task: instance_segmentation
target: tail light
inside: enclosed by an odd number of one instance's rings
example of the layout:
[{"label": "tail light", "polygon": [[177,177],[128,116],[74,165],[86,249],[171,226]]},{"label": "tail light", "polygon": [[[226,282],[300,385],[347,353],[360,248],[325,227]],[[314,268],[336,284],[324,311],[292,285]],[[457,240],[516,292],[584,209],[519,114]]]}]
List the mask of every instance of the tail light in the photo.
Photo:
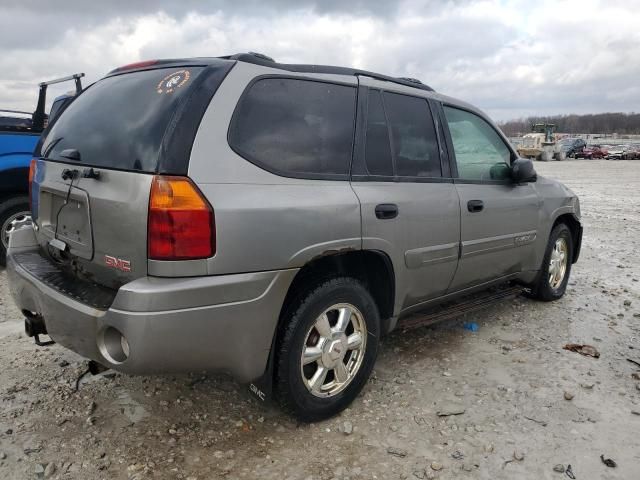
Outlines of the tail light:
[{"label": "tail light", "polygon": [[33,157],[30,162],[29,175],[28,182],[29,200],[30,210],[34,211],[33,210],[32,193],[32,188],[33,180],[35,176],[37,165],[37,160]]},{"label": "tail light", "polygon": [[213,210],[196,186],[187,177],[161,176],[154,176],[151,188],[148,217],[148,258],[155,260],[187,260],[207,258],[213,256],[215,252],[215,223]]}]

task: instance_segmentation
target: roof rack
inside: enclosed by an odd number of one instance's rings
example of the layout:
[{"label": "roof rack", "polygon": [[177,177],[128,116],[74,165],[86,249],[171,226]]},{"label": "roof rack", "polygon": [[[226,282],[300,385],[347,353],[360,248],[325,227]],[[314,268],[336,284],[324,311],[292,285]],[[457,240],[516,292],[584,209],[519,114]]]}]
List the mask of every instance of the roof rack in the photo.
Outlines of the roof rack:
[{"label": "roof rack", "polygon": [[418,79],[410,77],[397,77],[398,80],[401,80],[407,82],[418,84],[422,85],[424,83]]},{"label": "roof rack", "polygon": [[364,70],[343,67],[319,65],[307,64],[284,64],[276,62],[273,58],[260,53],[248,52],[219,57],[224,59],[235,60],[258,65],[266,66],[292,72],[305,73],[314,73],[337,74],[359,76],[365,76],[379,80],[391,82],[414,88],[429,91],[434,91],[434,89],[414,78],[400,77],[393,77]]}]

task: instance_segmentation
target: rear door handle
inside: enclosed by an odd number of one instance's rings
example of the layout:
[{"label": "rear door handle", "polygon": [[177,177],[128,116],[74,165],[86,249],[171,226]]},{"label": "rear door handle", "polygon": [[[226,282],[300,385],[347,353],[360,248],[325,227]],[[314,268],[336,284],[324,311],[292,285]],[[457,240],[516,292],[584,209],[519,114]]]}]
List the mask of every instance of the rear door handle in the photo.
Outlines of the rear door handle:
[{"label": "rear door handle", "polygon": [[375,207],[375,214],[378,219],[392,219],[398,216],[398,208],[396,204],[380,204]]},{"label": "rear door handle", "polygon": [[484,207],[484,204],[482,200],[472,200],[468,201],[467,206],[469,212],[476,213],[482,211]]}]

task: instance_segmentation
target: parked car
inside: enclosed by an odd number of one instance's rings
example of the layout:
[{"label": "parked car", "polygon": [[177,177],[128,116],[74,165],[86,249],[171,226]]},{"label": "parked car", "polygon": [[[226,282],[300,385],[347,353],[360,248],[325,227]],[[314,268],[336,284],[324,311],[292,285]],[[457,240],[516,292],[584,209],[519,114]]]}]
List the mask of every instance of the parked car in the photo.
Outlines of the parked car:
[{"label": "parked car", "polygon": [[341,67],[281,64],[255,53],[223,57],[145,62],[118,68],[85,90],[53,123],[37,149],[31,167],[33,224],[11,233],[8,273],[13,298],[26,317],[26,330],[37,339],[47,332],[52,340],[104,366],[129,373],[227,370],[263,400],[272,395],[284,408],[306,422],[332,416],[350,404],[366,383],[376,358],[380,337],[402,324],[409,314],[506,282],[520,282],[539,300],[556,300],[564,295],[572,265],[578,259],[582,235],[579,201],[574,193],[557,181],[537,176],[530,160],[519,158],[500,129],[478,108],[436,92],[419,81]]},{"label": "parked car", "polygon": [[31,221],[29,210],[28,186],[29,182],[29,166],[36,145],[46,125],[47,121],[53,119],[74,97],[75,93],[65,94],[54,99],[49,115],[45,115],[45,107],[47,86],[70,80],[75,80],[77,91],[81,90],[80,78],[85,74],[77,74],[64,78],[40,83],[37,107],[33,113],[13,110],[0,110],[0,265],[4,266],[6,259],[6,250],[10,233],[14,230]]},{"label": "parked car", "polygon": [[586,143],[583,139],[579,138],[565,138],[560,141],[560,146],[566,157],[576,158],[579,153],[586,147]]},{"label": "parked car", "polygon": [[623,156],[623,159],[628,160],[635,160],[640,159],[640,145],[634,144],[630,145],[628,145],[625,150],[625,152]]},{"label": "parked car", "polygon": [[600,159],[604,158],[608,155],[608,151],[604,148],[599,145],[588,145],[582,149],[582,151],[576,154],[576,158],[595,159]]},{"label": "parked car", "polygon": [[608,150],[607,159],[614,160],[620,160],[624,159],[625,156],[627,151],[627,147],[623,145],[613,145],[615,146],[611,146]]}]

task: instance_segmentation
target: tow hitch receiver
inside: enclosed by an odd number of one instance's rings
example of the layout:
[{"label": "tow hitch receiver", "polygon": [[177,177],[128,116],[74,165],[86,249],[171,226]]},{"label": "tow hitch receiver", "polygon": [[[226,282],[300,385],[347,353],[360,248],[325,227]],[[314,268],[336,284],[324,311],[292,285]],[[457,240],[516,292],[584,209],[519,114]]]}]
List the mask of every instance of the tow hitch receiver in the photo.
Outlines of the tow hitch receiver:
[{"label": "tow hitch receiver", "polygon": [[47,341],[41,341],[39,337],[41,335],[46,335],[47,333],[45,324],[42,316],[35,314],[31,312],[23,312],[25,315],[25,332],[28,337],[33,337],[36,345],[43,347],[49,346],[54,344],[55,342],[51,340]]}]

